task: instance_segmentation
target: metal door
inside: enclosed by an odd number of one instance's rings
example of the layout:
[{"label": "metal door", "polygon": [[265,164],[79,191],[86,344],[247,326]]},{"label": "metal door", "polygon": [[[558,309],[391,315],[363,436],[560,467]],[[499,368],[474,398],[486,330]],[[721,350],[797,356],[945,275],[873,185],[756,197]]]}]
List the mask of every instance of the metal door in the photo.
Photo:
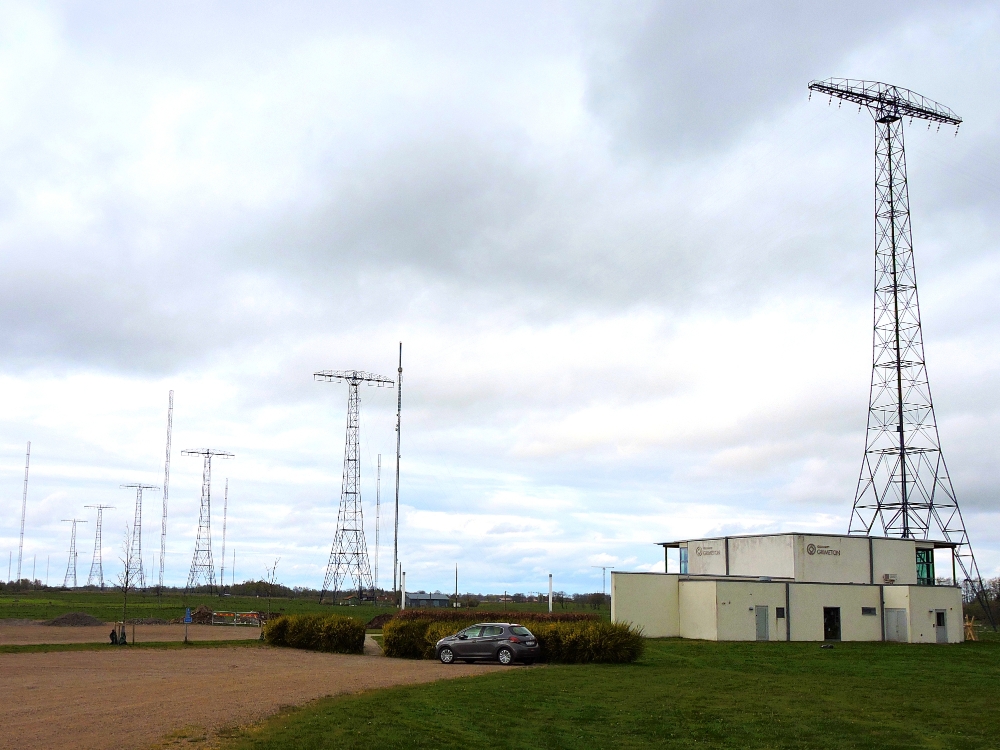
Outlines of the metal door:
[{"label": "metal door", "polygon": [[884,608],[885,624],[885,636],[887,641],[902,642],[908,642],[907,625],[907,610],[904,608]]},{"label": "metal door", "polygon": [[841,612],[839,607],[823,607],[824,617],[824,640],[841,641]]},{"label": "metal door", "polygon": [[769,607],[765,605],[755,605],[756,631],[756,640],[761,641],[765,641],[769,640]]},{"label": "metal door", "polygon": [[935,615],[936,643],[943,644],[948,644],[946,610],[936,610]]}]

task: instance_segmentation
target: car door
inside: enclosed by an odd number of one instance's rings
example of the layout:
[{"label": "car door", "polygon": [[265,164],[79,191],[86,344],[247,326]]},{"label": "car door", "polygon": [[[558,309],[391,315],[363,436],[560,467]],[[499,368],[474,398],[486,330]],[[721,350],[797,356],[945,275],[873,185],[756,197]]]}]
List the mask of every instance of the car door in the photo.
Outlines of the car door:
[{"label": "car door", "polygon": [[503,639],[504,628],[501,626],[486,626],[483,629],[477,644],[477,655],[484,657],[492,657],[495,653],[500,641]]},{"label": "car door", "polygon": [[474,652],[479,640],[479,635],[482,629],[482,626],[473,626],[459,632],[458,639],[451,644],[456,656],[465,657],[471,657],[476,655]]}]

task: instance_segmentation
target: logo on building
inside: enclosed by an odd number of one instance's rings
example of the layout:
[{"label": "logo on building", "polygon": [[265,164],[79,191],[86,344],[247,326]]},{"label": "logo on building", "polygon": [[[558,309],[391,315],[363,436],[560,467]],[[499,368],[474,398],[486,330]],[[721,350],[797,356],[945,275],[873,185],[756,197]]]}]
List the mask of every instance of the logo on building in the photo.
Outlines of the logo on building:
[{"label": "logo on building", "polygon": [[811,543],[807,545],[806,550],[809,555],[813,555],[820,554],[818,555],[840,556],[841,552],[837,549],[831,549],[829,545],[821,545],[817,547],[817,545]]},{"label": "logo on building", "polygon": [[811,543],[809,545],[808,543],[806,550],[809,555],[815,555],[817,550],[816,545]]},{"label": "logo on building", "polygon": [[722,555],[720,551],[710,547],[703,547],[699,546],[695,548],[695,553],[697,557],[706,556],[715,556]]}]

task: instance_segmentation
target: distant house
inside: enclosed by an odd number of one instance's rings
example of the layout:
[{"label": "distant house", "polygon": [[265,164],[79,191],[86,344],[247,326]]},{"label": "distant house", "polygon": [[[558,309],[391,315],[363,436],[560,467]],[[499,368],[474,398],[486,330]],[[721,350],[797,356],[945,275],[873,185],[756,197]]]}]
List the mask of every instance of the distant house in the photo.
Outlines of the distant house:
[{"label": "distant house", "polygon": [[406,607],[420,608],[441,607],[446,608],[450,606],[450,597],[439,592],[429,593],[421,591],[415,592],[406,592]]}]

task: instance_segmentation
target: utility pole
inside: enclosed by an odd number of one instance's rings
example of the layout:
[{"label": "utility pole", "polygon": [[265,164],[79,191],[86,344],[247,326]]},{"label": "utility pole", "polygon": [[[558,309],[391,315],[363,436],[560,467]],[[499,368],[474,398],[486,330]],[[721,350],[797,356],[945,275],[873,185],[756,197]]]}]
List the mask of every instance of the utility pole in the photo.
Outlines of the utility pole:
[{"label": "utility pole", "polygon": [[29,440],[27,444],[25,469],[22,500],[22,508],[20,530],[19,553],[17,571],[17,581],[20,582],[21,578],[22,557],[23,549],[24,533],[26,510],[26,504],[28,485],[28,480],[30,457],[30,450],[31,444]]},{"label": "utility pole", "polygon": [[394,387],[394,380],[373,373],[355,370],[333,371],[328,370],[313,373],[316,381],[346,383],[349,387],[346,432],[341,496],[339,505],[337,526],[320,596],[320,603],[328,590],[332,591],[335,603],[342,584],[350,577],[357,590],[359,603],[364,599],[364,589],[370,590],[375,598],[374,586],[363,526],[363,507],[361,499],[360,460],[359,442],[360,410],[359,385]]},{"label": "utility pole", "polygon": [[402,341],[399,345],[399,361],[397,373],[397,393],[396,454],[395,489],[394,532],[393,559],[394,563],[394,571],[393,590],[397,591],[396,580],[396,573],[398,557],[399,504],[400,474],[401,418],[401,398],[403,369],[401,364],[402,350]]}]

